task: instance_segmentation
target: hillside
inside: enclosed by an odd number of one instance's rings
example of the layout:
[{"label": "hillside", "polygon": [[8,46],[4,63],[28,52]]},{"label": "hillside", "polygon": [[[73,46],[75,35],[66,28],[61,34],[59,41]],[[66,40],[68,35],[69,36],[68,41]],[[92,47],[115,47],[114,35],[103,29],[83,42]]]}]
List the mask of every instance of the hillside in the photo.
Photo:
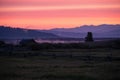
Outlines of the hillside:
[{"label": "hillside", "polygon": [[0,26],[0,38],[3,39],[7,39],[5,38],[10,39],[21,39],[26,38],[24,39],[29,38],[46,38],[44,39],[49,38],[58,38],[58,36],[51,33],[43,32],[35,30],[25,29],[18,28],[14,28],[2,26]]}]

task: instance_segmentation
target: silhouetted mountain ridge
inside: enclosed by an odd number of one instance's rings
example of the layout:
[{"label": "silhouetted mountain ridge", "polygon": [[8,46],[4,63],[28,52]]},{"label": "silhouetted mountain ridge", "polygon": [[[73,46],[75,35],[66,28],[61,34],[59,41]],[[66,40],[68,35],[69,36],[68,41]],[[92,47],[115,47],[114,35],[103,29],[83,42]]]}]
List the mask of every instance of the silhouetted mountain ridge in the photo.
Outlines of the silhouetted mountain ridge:
[{"label": "silhouetted mountain ridge", "polygon": [[5,39],[3,38],[7,39],[5,38],[10,39],[23,39],[23,38],[25,39],[28,38],[26,39],[31,38],[58,38],[58,36],[51,33],[43,32],[35,30],[26,29],[18,28],[14,28],[2,26],[0,26],[0,38]]},{"label": "silhouetted mountain ridge", "polygon": [[15,28],[8,27],[4,26],[0,26],[0,38],[16,38],[18,39],[21,38],[19,39],[23,38],[21,39],[26,38],[42,38],[46,39],[51,38],[84,38],[86,36],[87,32],[91,32],[93,33],[93,37],[96,38],[120,38],[120,24],[113,25],[107,24],[104,24],[96,26],[94,25],[84,25],[79,27],[71,28],[56,28],[49,30],[33,30],[29,29]]},{"label": "silhouetted mountain ridge", "polygon": [[104,24],[96,26],[92,25],[84,25],[79,27],[71,28],[57,28],[49,30],[51,31],[57,31],[70,32],[89,32],[87,31],[96,32],[100,31],[104,32],[112,30],[120,29],[120,25],[116,24],[118,25],[111,25]]},{"label": "silhouetted mountain ridge", "polygon": [[92,32],[94,37],[99,38],[120,38],[120,24],[113,25],[111,24],[102,24],[97,26],[93,25],[84,25],[79,27],[71,28],[57,28],[45,31],[46,32],[54,33],[55,34],[59,36],[65,37],[80,38],[84,38],[85,37],[87,32]]}]

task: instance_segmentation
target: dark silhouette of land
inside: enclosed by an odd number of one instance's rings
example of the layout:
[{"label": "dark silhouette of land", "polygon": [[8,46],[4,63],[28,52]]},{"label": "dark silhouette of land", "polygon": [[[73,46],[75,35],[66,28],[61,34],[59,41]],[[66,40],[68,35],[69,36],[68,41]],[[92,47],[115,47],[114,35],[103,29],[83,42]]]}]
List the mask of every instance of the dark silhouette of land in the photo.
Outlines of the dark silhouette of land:
[{"label": "dark silhouette of land", "polygon": [[50,80],[119,80],[120,78],[119,74],[120,74],[119,66],[120,66],[119,61],[120,63],[120,53],[119,55],[120,49],[120,40],[110,41],[95,42],[75,43],[66,43],[68,44],[62,43],[64,44],[58,43],[59,44],[51,43],[43,43],[39,44],[32,39],[28,39],[26,40],[22,40],[19,45],[5,44],[2,42],[1,41],[0,50],[0,79],[3,80],[47,80],[45,79]]},{"label": "dark silhouette of land", "polygon": [[42,32],[34,30],[17,29],[11,28],[0,27],[0,38],[15,38],[19,38],[20,40],[19,44],[13,44],[7,43],[3,40],[1,39],[0,42],[0,80],[120,80],[120,75],[119,77],[120,71],[120,39],[118,38],[97,41],[96,42],[94,37],[95,33],[89,31],[85,33],[86,38],[84,39],[83,37],[84,42],[80,42],[76,43],[72,42],[73,43],[40,43],[36,42],[35,37],[39,37],[44,39],[43,40],[47,38],[47,39],[58,40],[56,39],[62,40],[60,39],[67,40],[65,39],[72,40],[72,39],[76,40],[76,38],[68,38],[62,39],[65,37],[60,37],[51,33]]}]

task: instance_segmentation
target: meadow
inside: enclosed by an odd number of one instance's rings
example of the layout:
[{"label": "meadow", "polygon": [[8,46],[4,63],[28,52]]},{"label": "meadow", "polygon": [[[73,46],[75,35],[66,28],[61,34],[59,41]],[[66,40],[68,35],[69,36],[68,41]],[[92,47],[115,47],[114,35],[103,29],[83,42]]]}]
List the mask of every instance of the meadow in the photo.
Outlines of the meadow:
[{"label": "meadow", "polygon": [[120,80],[120,75],[119,77],[120,71],[120,50],[118,49],[102,48],[98,48],[96,49],[53,49],[33,50],[11,51],[13,52],[5,51],[0,53],[2,54],[6,54],[11,53],[8,55],[1,55],[0,58],[0,80]]}]

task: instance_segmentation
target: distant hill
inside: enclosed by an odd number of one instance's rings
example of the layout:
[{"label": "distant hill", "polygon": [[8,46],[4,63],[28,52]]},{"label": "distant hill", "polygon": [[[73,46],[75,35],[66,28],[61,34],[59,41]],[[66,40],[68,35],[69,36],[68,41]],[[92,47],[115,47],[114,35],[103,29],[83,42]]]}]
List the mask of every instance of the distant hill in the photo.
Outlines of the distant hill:
[{"label": "distant hill", "polygon": [[2,26],[0,26],[0,39],[23,39],[36,38],[42,38],[46,39],[51,38],[58,38],[58,36],[51,33],[43,32],[35,30],[25,29],[18,28],[14,28]]},{"label": "distant hill", "polygon": [[95,26],[93,25],[86,25],[78,27],[72,28],[57,28],[49,30],[44,31],[47,32],[55,34],[59,36],[65,37],[78,38],[84,38],[86,36],[87,32],[93,32],[93,36],[96,38],[120,38],[120,25],[119,24],[115,25],[102,24],[102,25]]},{"label": "distant hill", "polygon": [[101,25],[96,26],[94,25],[84,25],[79,27],[71,28],[57,28],[49,30],[32,30],[28,29],[14,28],[4,26],[0,26],[0,39],[24,39],[28,38],[26,39],[31,38],[29,39],[33,38],[35,39],[38,38],[44,39],[55,38],[85,38],[85,37],[87,33],[87,32],[91,32],[93,33],[93,37],[96,38],[120,38],[120,24],[115,25],[103,24]]}]

